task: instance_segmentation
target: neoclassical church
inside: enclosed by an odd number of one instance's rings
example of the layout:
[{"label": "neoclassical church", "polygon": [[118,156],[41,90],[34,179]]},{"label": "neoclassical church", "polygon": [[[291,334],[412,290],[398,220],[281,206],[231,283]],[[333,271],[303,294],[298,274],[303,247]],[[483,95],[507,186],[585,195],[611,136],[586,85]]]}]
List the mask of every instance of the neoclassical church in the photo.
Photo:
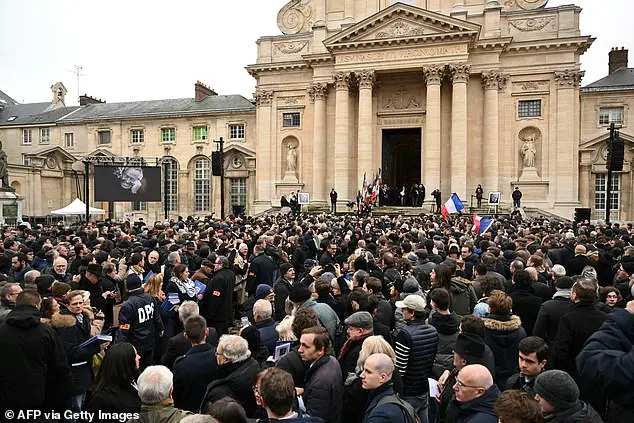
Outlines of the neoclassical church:
[{"label": "neoclassical church", "polygon": [[519,185],[525,204],[569,217],[575,207],[581,207],[579,196],[580,88],[580,57],[595,39],[579,32],[579,6],[547,7],[547,0],[415,0],[407,1],[373,0],[292,0],[278,13],[278,26],[283,35],[259,38],[257,62],[247,68],[257,81],[256,189],[254,211],[267,210],[280,196],[296,190],[311,193],[311,204],[326,203],[330,188],[336,188],[341,203],[355,198],[365,175],[370,180],[380,167],[384,184],[402,187],[423,182],[428,193],[439,187],[444,199],[454,192],[467,201],[479,183],[487,191],[501,191],[503,203],[510,204],[512,190]]}]

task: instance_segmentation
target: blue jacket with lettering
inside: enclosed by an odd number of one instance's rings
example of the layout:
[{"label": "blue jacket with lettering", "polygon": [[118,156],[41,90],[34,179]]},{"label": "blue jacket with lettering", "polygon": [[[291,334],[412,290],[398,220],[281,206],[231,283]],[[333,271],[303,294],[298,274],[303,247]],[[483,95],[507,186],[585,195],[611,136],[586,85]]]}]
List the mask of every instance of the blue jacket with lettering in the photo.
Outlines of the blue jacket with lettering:
[{"label": "blue jacket with lettering", "polygon": [[130,292],[128,300],[124,302],[119,312],[119,327],[117,338],[117,342],[129,342],[136,348],[139,354],[153,351],[155,343],[155,335],[163,331],[164,327],[160,315],[160,310],[157,309],[153,297],[139,289],[140,290]]}]

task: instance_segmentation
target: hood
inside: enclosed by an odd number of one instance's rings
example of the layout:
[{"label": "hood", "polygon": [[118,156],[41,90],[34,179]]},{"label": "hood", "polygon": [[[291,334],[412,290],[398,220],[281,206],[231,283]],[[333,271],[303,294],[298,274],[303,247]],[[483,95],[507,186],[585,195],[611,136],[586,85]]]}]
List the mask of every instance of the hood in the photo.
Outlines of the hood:
[{"label": "hood", "polygon": [[429,324],[435,327],[438,333],[446,335],[451,335],[457,333],[459,330],[460,322],[460,318],[454,313],[447,315],[443,315],[437,312],[432,314],[429,320]]},{"label": "hood", "polygon": [[[510,316],[510,318],[507,316],[492,315],[490,314],[483,319],[485,326],[488,331],[507,332],[511,332],[517,330],[521,327],[521,321],[519,317],[515,315]],[[508,318],[505,321],[504,318]]]},{"label": "hood", "polygon": [[17,306],[7,315],[6,322],[8,325],[23,329],[28,329],[36,327],[40,324],[40,314],[38,309],[32,306],[25,305],[21,306]]},{"label": "hood", "polygon": [[69,314],[63,314],[59,313],[52,316],[50,320],[50,324],[55,328],[66,328],[76,326],[77,320],[73,315]]},{"label": "hood", "polygon": [[487,414],[495,416],[494,407],[496,401],[500,395],[500,392],[497,386],[495,384],[490,388],[481,396],[470,401],[463,403],[459,403],[460,408],[465,411],[467,411]]}]

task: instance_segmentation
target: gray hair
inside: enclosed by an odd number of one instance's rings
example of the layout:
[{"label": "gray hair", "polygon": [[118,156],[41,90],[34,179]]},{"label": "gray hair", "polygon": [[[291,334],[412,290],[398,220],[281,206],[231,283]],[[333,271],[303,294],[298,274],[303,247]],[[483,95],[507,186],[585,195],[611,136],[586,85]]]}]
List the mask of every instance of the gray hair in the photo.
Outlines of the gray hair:
[{"label": "gray hair", "polygon": [[588,277],[592,278],[596,280],[597,278],[597,273],[595,269],[591,266],[585,266],[582,271],[581,276],[584,277]]},{"label": "gray hair", "polygon": [[198,304],[192,301],[184,301],[180,306],[178,310],[179,318],[180,321],[184,322],[190,317],[195,315],[199,315],[199,308]]},{"label": "gray hair", "polygon": [[137,382],[138,386],[138,393],[143,405],[144,404],[149,405],[158,404],[170,398],[173,385],[173,374],[167,367],[160,365],[147,367],[140,375]]},{"label": "gray hair", "polygon": [[252,355],[248,348],[248,343],[245,339],[238,335],[222,335],[219,341],[218,347],[222,349],[222,355],[231,362],[235,363],[247,360]]},{"label": "gray hair", "polygon": [[170,252],[167,257],[167,261],[168,265],[173,265],[177,264],[180,257],[179,253],[176,251],[172,251],[174,252]]},{"label": "gray hair", "polygon": [[16,287],[20,287],[20,283],[5,283],[0,289],[0,298],[4,299],[7,295],[12,294],[13,289],[12,288],[18,286]]},{"label": "gray hair", "polygon": [[223,268],[228,268],[229,266],[229,261],[227,257],[222,255],[218,255],[215,262],[221,264]]},{"label": "gray hair", "polygon": [[106,274],[113,272],[111,271],[116,271],[116,266],[112,263],[105,263],[103,267],[103,275],[108,275]]},{"label": "gray hair", "polygon": [[255,318],[256,314],[264,319],[270,319],[272,315],[272,305],[269,300],[261,299],[255,302],[253,308],[253,314]]},{"label": "gray hair", "polygon": [[27,284],[34,284],[37,277],[41,276],[40,272],[37,270],[30,270],[24,274],[24,283]]}]

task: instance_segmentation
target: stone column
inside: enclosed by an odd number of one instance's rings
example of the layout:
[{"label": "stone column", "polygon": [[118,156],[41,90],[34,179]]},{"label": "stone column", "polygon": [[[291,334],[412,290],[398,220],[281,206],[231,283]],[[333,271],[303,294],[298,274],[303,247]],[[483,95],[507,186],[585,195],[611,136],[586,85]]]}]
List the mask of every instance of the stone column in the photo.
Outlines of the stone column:
[{"label": "stone column", "polygon": [[483,179],[481,183],[486,191],[499,191],[499,123],[498,90],[505,85],[506,77],[495,71],[491,71],[482,75],[482,82],[484,89],[483,153],[482,161]]},{"label": "stone column", "polygon": [[334,162],[335,188],[338,193],[338,201],[341,202],[349,201],[357,193],[351,193],[349,186],[349,91],[350,73],[344,72],[339,72],[334,77],[335,81],[336,95],[335,136],[335,153]]},{"label": "stone column", "polygon": [[314,102],[313,147],[313,174],[312,172],[313,188],[311,202],[326,204],[326,173],[327,169],[326,158],[326,99],[328,91],[328,84],[324,83],[317,83],[310,86],[309,91],[310,98]]},{"label": "stone column", "polygon": [[[453,86],[452,95],[451,149],[451,192],[455,192],[464,202],[468,202],[467,189],[467,97],[467,83],[469,79],[470,71],[470,65],[462,63],[450,66]],[[445,197],[449,197],[450,193],[445,193]]]},{"label": "stone column", "polygon": [[257,131],[256,152],[257,156],[256,165],[257,190],[254,206],[255,213],[269,209],[271,207],[272,183],[273,175],[271,171],[274,165],[272,154],[272,139],[271,128],[273,92],[262,90],[256,92],[255,96],[257,105],[256,112]]},{"label": "stone column", "polygon": [[374,154],[373,131],[373,123],[372,91],[375,80],[375,71],[363,71],[357,73],[359,88],[358,111],[359,115],[358,119],[357,166],[357,173],[355,183],[360,187],[365,173],[369,183],[373,177],[376,170],[373,165]]},{"label": "stone column", "polygon": [[422,182],[426,188],[426,195],[429,200],[433,198],[428,194],[437,188],[440,189],[441,169],[441,83],[443,73],[443,66],[434,65],[424,69],[424,74],[427,87],[426,100],[426,124],[423,139],[422,153],[423,157],[422,164]]},{"label": "stone column", "polygon": [[556,188],[556,203],[567,203],[566,206],[571,206],[578,201],[578,153],[579,133],[578,129],[579,93],[579,85],[583,73],[578,71],[555,72],[555,80],[557,85],[556,158],[557,156],[556,176],[553,181]]},{"label": "stone column", "polygon": [[345,0],[344,3],[344,17],[347,22],[354,22],[354,0]]}]

